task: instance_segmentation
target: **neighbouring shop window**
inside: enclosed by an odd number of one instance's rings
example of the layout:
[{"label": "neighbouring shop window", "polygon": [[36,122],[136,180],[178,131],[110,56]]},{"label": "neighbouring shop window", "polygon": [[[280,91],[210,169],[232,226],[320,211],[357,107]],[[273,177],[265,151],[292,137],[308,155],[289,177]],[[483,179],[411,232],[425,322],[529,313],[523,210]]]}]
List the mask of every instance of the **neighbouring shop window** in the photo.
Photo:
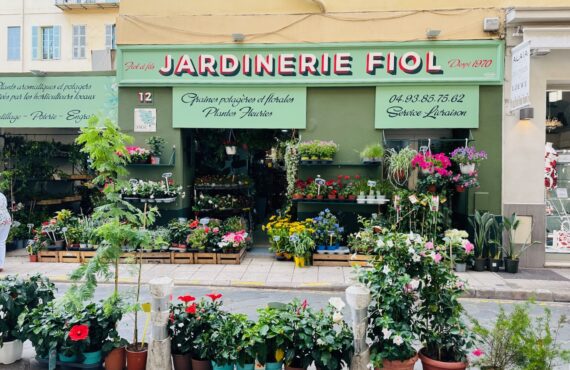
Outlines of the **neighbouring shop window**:
[{"label": "neighbouring shop window", "polygon": [[109,49],[116,49],[116,26],[117,25],[114,24],[110,25],[106,25],[106,48]]},{"label": "neighbouring shop window", "polygon": [[545,177],[544,181],[546,198],[546,216],[547,252],[556,253],[570,253],[570,123],[570,88],[566,89],[548,89],[546,96],[546,117],[545,125],[546,135],[545,156]]},{"label": "neighbouring shop window", "polygon": [[73,54],[73,59],[82,59],[86,57],[86,25],[74,25],[73,28],[72,44]]},{"label": "neighbouring shop window", "polygon": [[40,27],[34,26],[32,29],[32,58],[35,60],[47,60],[60,59],[60,44],[61,26],[50,26]]},{"label": "neighbouring shop window", "polygon": [[8,27],[7,32],[7,61],[16,61],[20,60],[21,56],[21,29],[18,25],[13,27]]}]

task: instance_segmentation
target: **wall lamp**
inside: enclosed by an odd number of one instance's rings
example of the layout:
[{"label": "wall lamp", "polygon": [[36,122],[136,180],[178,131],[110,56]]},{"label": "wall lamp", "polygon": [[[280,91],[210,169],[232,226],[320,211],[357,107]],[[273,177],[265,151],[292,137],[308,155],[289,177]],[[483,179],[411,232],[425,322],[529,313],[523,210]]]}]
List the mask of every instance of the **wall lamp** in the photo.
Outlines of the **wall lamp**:
[{"label": "wall lamp", "polygon": [[44,77],[48,74],[44,71],[38,70],[33,69],[35,70],[30,70],[30,72],[35,76],[40,77]]},{"label": "wall lamp", "polygon": [[245,39],[245,35],[242,33],[233,33],[232,36],[233,41],[236,42],[243,42]]},{"label": "wall lamp", "polygon": [[534,108],[530,107],[526,107],[528,108],[524,108],[520,109],[519,114],[520,121],[521,120],[530,120],[534,118]]},{"label": "wall lamp", "polygon": [[427,29],[426,32],[426,36],[428,39],[432,39],[436,38],[440,35],[441,31],[442,30],[436,29]]}]

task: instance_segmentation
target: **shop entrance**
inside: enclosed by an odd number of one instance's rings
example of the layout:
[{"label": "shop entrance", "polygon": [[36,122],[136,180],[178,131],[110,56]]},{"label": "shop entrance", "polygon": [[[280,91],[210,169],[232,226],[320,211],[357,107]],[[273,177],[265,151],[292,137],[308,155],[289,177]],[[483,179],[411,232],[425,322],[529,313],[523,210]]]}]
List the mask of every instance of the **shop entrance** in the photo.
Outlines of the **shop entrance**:
[{"label": "shop entrance", "polygon": [[190,162],[193,169],[193,190],[192,218],[210,218],[242,222],[252,240],[251,246],[268,246],[266,234],[261,231],[261,227],[271,215],[282,212],[287,202],[286,193],[287,183],[283,155],[286,142],[296,137],[296,132],[292,130],[250,129],[192,129],[190,133],[192,153]]}]

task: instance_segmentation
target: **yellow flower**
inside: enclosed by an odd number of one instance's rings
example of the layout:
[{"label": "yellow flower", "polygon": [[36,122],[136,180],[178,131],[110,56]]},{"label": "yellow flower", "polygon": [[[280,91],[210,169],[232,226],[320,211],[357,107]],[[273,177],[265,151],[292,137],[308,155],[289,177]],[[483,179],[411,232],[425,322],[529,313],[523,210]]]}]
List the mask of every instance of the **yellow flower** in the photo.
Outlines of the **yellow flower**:
[{"label": "yellow flower", "polygon": [[284,357],[284,351],[280,348],[278,348],[275,352],[275,358],[279,363]]}]

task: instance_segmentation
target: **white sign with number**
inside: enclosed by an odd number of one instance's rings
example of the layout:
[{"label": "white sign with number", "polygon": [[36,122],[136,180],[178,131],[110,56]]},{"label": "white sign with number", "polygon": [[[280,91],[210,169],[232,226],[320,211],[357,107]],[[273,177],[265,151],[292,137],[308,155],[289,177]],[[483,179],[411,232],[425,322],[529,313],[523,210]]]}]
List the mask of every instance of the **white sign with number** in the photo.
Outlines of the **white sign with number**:
[{"label": "white sign with number", "polygon": [[530,41],[525,41],[512,48],[511,63],[512,70],[511,73],[511,111],[517,110],[530,105],[529,99],[530,89],[530,53],[531,55],[530,46]]}]

